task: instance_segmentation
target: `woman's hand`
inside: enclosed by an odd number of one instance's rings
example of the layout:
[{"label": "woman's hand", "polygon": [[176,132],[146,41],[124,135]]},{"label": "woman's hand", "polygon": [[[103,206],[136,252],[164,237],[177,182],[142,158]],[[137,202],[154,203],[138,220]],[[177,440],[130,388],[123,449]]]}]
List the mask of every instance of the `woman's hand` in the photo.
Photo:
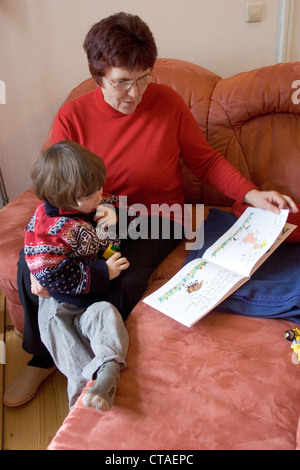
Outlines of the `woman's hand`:
[{"label": "woman's hand", "polygon": [[280,213],[280,209],[289,209],[293,213],[298,213],[298,208],[290,196],[282,195],[276,191],[261,191],[254,189],[245,194],[244,201],[245,202],[259,208],[269,210],[275,213]]},{"label": "woman's hand", "polygon": [[97,208],[96,215],[95,213],[94,219],[97,223],[97,225],[100,224],[103,228],[107,228],[107,227],[112,225],[116,225],[118,219],[117,216],[116,211],[111,207],[106,206],[100,204]]},{"label": "woman's hand", "polygon": [[30,274],[31,288],[31,292],[35,295],[39,296],[40,297],[50,297],[50,295],[46,289],[40,284],[32,274]]},{"label": "woman's hand", "polygon": [[111,280],[117,277],[121,272],[129,267],[129,263],[127,259],[128,258],[122,257],[120,253],[114,253],[106,262],[108,268],[109,276],[109,280]]}]

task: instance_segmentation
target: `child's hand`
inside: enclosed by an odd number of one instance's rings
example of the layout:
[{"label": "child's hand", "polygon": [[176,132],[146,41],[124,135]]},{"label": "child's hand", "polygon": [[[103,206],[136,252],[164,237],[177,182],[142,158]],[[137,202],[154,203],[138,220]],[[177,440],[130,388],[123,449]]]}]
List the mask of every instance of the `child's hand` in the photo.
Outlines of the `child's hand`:
[{"label": "child's hand", "polygon": [[107,227],[112,225],[116,225],[117,221],[117,215],[115,210],[111,207],[106,206],[100,204],[97,208],[96,215],[95,213],[94,219],[97,223],[97,225],[100,224],[103,228],[107,228]]},{"label": "child's hand", "polygon": [[121,272],[129,267],[129,263],[127,259],[128,258],[122,257],[120,253],[114,253],[106,262],[108,268],[109,276],[109,280],[111,280],[117,277]]},{"label": "child's hand", "polygon": [[46,289],[40,284],[32,274],[30,274],[31,288],[31,292],[35,295],[36,295],[40,297],[50,297],[50,295]]}]

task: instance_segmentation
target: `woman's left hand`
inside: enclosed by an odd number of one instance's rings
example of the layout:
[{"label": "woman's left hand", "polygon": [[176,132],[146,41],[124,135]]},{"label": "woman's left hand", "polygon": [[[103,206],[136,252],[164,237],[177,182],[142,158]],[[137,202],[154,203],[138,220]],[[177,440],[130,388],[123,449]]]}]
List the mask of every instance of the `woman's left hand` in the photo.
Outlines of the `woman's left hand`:
[{"label": "woman's left hand", "polygon": [[272,191],[261,191],[254,189],[246,194],[243,201],[255,207],[261,208],[267,210],[269,210],[275,213],[280,213],[280,209],[289,209],[293,213],[297,213],[298,209],[295,203],[292,198],[286,195],[281,195],[279,192],[271,190]]}]

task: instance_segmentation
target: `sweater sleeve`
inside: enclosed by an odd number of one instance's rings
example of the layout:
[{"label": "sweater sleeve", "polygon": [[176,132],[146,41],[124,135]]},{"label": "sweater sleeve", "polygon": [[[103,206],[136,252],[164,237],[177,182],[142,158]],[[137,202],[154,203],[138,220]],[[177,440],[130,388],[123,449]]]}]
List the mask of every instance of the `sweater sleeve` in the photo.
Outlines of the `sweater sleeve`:
[{"label": "sweater sleeve", "polygon": [[99,293],[107,290],[109,280],[107,267],[104,260],[96,260],[87,264],[67,258],[65,258],[55,269],[45,268],[33,274],[42,286],[46,288],[50,294],[65,294],[72,295],[92,293]]},{"label": "sweater sleeve", "polygon": [[179,140],[182,153],[181,156],[186,165],[200,181],[204,181],[210,184],[227,196],[239,202],[243,202],[245,194],[256,187],[254,184],[241,175],[241,173],[232,166],[220,153],[213,149],[203,135],[201,130],[188,108],[184,105],[182,107],[181,118],[179,124]]},{"label": "sweater sleeve", "polygon": [[60,111],[59,110],[54,120],[51,136],[51,145],[63,140],[76,140],[75,136],[72,135],[71,127],[68,123],[67,119],[64,117]]}]

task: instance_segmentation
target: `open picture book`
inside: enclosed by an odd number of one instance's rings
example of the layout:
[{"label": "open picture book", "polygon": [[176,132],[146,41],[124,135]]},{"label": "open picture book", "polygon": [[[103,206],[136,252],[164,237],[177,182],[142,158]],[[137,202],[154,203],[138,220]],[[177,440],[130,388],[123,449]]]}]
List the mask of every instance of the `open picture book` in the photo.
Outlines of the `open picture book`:
[{"label": "open picture book", "polygon": [[186,326],[191,327],[249,279],[258,268],[289,235],[297,226],[286,223],[289,211],[283,209],[279,215],[269,211],[251,207],[247,209],[228,231],[206,250],[201,258],[195,259],[186,265],[170,280],[159,289],[144,299],[144,302],[163,313]]}]

